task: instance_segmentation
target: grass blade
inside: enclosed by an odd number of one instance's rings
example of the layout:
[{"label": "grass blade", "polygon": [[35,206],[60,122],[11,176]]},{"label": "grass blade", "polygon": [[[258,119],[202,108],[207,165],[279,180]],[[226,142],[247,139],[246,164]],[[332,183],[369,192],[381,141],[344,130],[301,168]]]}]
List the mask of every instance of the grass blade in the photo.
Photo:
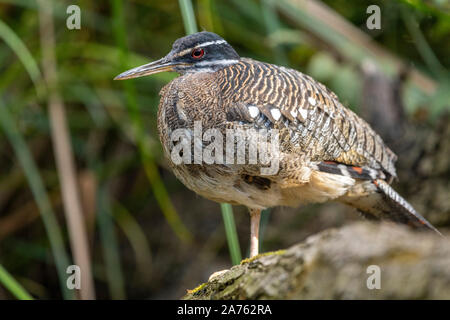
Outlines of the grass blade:
[{"label": "grass blade", "polygon": [[107,186],[102,186],[99,192],[98,207],[98,214],[97,218],[100,232],[101,241],[105,264],[106,274],[108,282],[110,294],[112,299],[121,300],[126,298],[124,286],[124,282],[119,254],[119,247],[112,215],[112,211]]},{"label": "grass blade", "polygon": [[150,279],[152,264],[151,250],[144,231],[131,213],[118,202],[114,202],[114,218],[118,226],[122,229],[135,253],[137,268],[140,272],[145,280]]},{"label": "grass blade", "polygon": [[0,283],[14,295],[17,299],[22,300],[34,300],[32,296],[20,285],[4,267],[0,264]]},{"label": "grass blade", "polygon": [[224,223],[226,235],[229,248],[232,264],[235,265],[239,264],[242,259],[241,252],[237,235],[237,232],[235,224],[234,217],[231,205],[226,203],[221,203],[222,216]]},{"label": "grass blade", "polygon": [[0,104],[1,115],[0,120],[0,128],[2,128],[10,142],[23,169],[40,212],[50,243],[56,266],[57,272],[59,277],[61,290],[65,299],[70,299],[74,298],[73,292],[69,291],[66,285],[66,276],[65,269],[70,265],[68,256],[65,250],[61,229],[57,221],[37,168],[34,162],[30,152],[23,138],[18,130],[14,120],[7,107]]},{"label": "grass blade", "polygon": [[37,63],[33,57],[30,52],[22,41],[10,27],[1,20],[0,21],[0,38],[4,40],[5,42],[17,56],[22,63],[34,84],[38,97],[43,97],[43,88],[40,83],[42,77]]},{"label": "grass blade", "polygon": [[188,34],[192,34],[197,32],[197,27],[194,13],[192,3],[190,0],[179,0],[179,4],[181,12],[186,33]]},{"label": "grass blade", "polygon": [[420,25],[416,20],[413,13],[408,11],[405,7],[401,7],[401,14],[405,24],[414,41],[413,42],[422,58],[436,77],[443,76],[442,71],[444,69],[431,48],[428,43],[425,37],[420,29]]}]

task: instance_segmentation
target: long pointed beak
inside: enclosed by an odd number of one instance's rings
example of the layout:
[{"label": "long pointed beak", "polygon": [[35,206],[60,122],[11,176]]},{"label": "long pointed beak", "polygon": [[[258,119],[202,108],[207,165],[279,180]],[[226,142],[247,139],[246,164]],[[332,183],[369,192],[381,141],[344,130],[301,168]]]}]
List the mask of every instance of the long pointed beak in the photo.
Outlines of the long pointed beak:
[{"label": "long pointed beak", "polygon": [[175,71],[174,68],[175,66],[181,64],[167,61],[166,57],[163,58],[158,60],[138,67],[131,69],[120,74],[113,79],[116,80],[122,80],[141,77],[157,73],[168,71]]}]

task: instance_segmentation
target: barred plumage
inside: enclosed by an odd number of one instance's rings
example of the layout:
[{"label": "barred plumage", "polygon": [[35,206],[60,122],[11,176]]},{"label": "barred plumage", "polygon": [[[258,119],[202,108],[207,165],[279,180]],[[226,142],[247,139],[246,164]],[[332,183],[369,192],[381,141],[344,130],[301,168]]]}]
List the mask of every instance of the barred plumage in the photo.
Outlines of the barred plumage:
[{"label": "barred plumage", "polygon": [[[165,154],[174,173],[186,186],[202,196],[215,201],[244,205],[250,209],[251,221],[251,257],[258,252],[258,236],[259,214],[261,209],[277,206],[297,206],[303,203],[335,200],[352,205],[369,217],[387,219],[437,231],[388,185],[396,177],[395,166],[396,156],[366,122],[340,103],[336,94],[309,76],[295,70],[246,58],[241,58],[227,42],[213,33],[201,32],[177,40],[167,56],[155,62],[128,71],[115,78],[126,79],[163,71],[175,71],[181,74],[161,90],[161,99],[158,111],[158,129]],[[250,161],[250,155],[241,163],[226,163],[215,154],[216,162],[198,162],[194,151],[205,147],[205,137],[196,137],[196,125],[200,125],[203,130],[212,129],[224,136],[232,129],[240,135],[246,150],[255,149],[256,143],[265,148],[271,145],[260,138],[265,134],[260,129],[265,129],[279,137],[279,150],[270,150],[269,156],[279,159],[279,169],[269,174],[261,174],[263,164]],[[179,129],[184,129],[191,138],[187,152],[181,156],[190,163],[177,163],[170,155],[184,143],[175,141],[172,136]],[[218,139],[218,143],[223,149],[228,141]],[[233,146],[240,143],[233,138]]]},{"label": "barred plumage", "polygon": [[[228,112],[233,112],[232,108],[241,108],[246,104],[248,108],[259,108],[259,112],[269,119],[274,128],[284,128],[299,133],[306,138],[299,141],[298,151],[303,152],[307,150],[311,159],[318,160],[332,160],[351,165],[369,166],[375,169],[379,169],[391,176],[396,177],[394,163],[397,157],[383,142],[367,123],[341,104],[334,93],[310,77],[295,70],[248,59],[243,57],[239,63],[227,67],[218,71],[216,77],[222,93],[223,104]],[[271,110],[279,110],[281,116],[275,119]],[[290,123],[285,127],[285,118]]]}]

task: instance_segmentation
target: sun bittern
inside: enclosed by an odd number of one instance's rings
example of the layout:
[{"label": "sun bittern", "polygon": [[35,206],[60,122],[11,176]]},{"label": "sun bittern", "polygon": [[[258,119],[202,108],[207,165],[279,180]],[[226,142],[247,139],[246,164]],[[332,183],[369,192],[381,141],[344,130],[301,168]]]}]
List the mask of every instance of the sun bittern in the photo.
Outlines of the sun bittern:
[{"label": "sun bittern", "polygon": [[[251,220],[251,240],[250,257],[258,254],[258,233],[261,209],[277,206],[288,206],[295,207],[301,204],[334,200],[354,206],[366,217],[377,219],[386,219],[419,228],[427,228],[440,233],[389,185],[396,176],[394,164],[397,158],[367,123],[340,103],[336,94],[309,76],[295,70],[246,58],[241,58],[225,40],[212,32],[200,32],[176,40],[170,53],[159,60],[122,73],[114,79],[129,79],[167,71],[173,71],[181,74],[160,91],[161,98],[158,113],[158,130],[165,154],[174,173],[188,188],[213,201],[244,205],[249,209]],[[172,152],[177,145],[171,135],[178,129],[186,129],[192,135],[195,123],[200,123],[203,130],[214,129],[226,136],[227,130],[262,129],[279,132],[279,165],[276,171],[270,174],[261,174],[261,164],[218,161],[214,163],[182,162],[174,161]],[[256,140],[246,139],[250,150]],[[204,147],[205,137],[200,136],[200,145]],[[190,161],[193,153],[187,157]]]}]

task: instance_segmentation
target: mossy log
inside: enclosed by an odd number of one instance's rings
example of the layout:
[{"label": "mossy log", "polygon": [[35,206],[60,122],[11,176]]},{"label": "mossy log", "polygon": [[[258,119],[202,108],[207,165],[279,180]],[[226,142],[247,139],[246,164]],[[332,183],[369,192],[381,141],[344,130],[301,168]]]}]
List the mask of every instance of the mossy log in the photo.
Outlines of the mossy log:
[{"label": "mossy log", "polygon": [[[431,232],[422,232],[414,231],[405,226],[386,223],[359,222],[339,229],[330,229],[308,238],[304,242],[282,251],[261,256],[236,266],[186,294],[182,299],[450,299],[450,238],[441,237]],[[379,289],[373,287],[375,272],[371,266],[379,267]]]}]

